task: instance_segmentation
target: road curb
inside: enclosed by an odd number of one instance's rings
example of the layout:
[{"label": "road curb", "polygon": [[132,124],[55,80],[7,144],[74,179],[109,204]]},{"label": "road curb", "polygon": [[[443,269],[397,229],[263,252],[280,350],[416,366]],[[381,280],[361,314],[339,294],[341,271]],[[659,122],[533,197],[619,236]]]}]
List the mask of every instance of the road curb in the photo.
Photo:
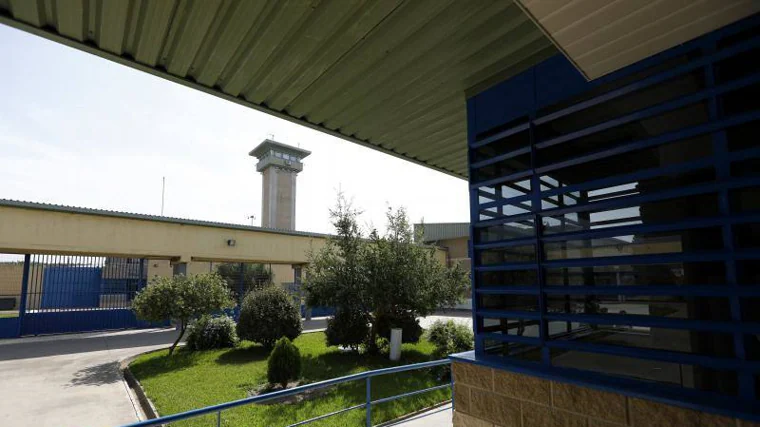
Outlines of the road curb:
[{"label": "road curb", "polygon": [[164,348],[138,354],[124,359],[120,361],[120,371],[129,388],[135,395],[140,406],[140,411],[145,415],[147,419],[154,419],[159,417],[158,411],[148,397],[139,381],[130,370],[129,365],[140,356],[158,351],[167,350]]}]

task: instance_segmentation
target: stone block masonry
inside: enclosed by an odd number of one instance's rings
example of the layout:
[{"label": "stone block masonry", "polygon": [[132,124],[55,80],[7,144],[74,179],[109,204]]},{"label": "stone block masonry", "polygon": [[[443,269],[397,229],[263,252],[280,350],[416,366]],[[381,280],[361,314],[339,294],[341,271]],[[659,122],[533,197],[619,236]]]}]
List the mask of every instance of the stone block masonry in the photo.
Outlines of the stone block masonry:
[{"label": "stone block masonry", "polygon": [[548,380],[532,376],[455,361],[453,365],[455,410],[453,419],[454,427],[760,427],[760,423],[756,423],[679,407],[561,382]]}]

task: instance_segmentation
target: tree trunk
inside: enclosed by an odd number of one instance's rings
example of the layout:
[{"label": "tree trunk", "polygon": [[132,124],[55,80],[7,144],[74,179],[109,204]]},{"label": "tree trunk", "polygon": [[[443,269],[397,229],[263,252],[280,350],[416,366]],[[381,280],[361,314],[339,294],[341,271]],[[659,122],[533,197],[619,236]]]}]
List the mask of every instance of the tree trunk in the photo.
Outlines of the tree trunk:
[{"label": "tree trunk", "polygon": [[367,352],[373,355],[378,353],[379,349],[377,345],[377,337],[378,333],[377,328],[377,315],[374,314],[372,324],[370,330],[369,341],[367,344]]},{"label": "tree trunk", "polygon": [[180,331],[179,335],[172,345],[169,350],[169,355],[172,355],[175,349],[180,341],[184,335],[186,328],[186,322],[181,320],[180,325]]}]

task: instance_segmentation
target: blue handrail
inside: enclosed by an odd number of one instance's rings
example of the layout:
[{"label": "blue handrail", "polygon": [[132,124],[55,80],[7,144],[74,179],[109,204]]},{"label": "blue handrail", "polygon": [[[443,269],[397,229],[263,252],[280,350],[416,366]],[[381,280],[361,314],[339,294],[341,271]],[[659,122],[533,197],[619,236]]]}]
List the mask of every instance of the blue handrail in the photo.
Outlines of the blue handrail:
[{"label": "blue handrail", "polygon": [[257,396],[237,400],[139,422],[126,425],[122,427],[143,427],[158,426],[169,423],[216,413],[217,426],[221,426],[221,412],[232,408],[269,401],[275,399],[294,395],[308,391],[320,389],[339,384],[362,379],[366,380],[366,402],[330,413],[322,415],[287,426],[288,427],[295,427],[343,413],[348,411],[362,408],[366,408],[366,426],[371,427],[371,413],[372,405],[391,401],[406,397],[440,389],[452,387],[451,383],[441,385],[384,398],[373,401],[371,397],[371,378],[382,375],[422,369],[449,364],[452,362],[448,358],[439,360],[368,371],[313,383]]}]

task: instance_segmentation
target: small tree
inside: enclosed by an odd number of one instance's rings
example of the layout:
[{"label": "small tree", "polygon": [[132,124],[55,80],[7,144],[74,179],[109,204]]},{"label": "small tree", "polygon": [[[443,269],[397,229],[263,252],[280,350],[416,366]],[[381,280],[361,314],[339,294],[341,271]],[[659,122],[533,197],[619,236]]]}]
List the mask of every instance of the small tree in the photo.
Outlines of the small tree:
[{"label": "small tree", "polygon": [[[309,265],[304,286],[307,293],[307,303],[312,306],[334,306],[339,313],[354,313],[346,319],[367,318],[371,324],[365,342],[370,352],[377,352],[377,338],[389,338],[390,328],[399,327],[405,330],[405,341],[418,341],[421,330],[416,317],[428,315],[439,307],[453,305],[461,299],[469,282],[466,271],[457,266],[448,268],[436,258],[435,248],[420,243],[421,239],[416,239],[404,209],[387,210],[388,224],[386,234],[373,229],[367,238],[363,236],[357,221],[359,213],[340,195],[338,205],[331,213],[336,233],[319,252],[309,254]],[[350,342],[339,343],[351,346]]]},{"label": "small tree", "polygon": [[234,303],[223,279],[215,273],[189,276],[180,275],[171,277],[155,277],[149,285],[137,293],[133,301],[133,309],[139,319],[152,322],[161,322],[167,320],[172,320],[178,323],[180,331],[179,335],[168,351],[172,355],[177,345],[185,334],[189,321],[197,317],[227,308],[231,308]]},{"label": "small tree", "polygon": [[267,373],[267,377],[270,384],[279,384],[285,389],[289,381],[299,379],[301,372],[301,361],[299,349],[286,337],[282,337],[277,341],[275,346],[268,359]]},{"label": "small tree", "polygon": [[301,333],[302,329],[300,311],[291,298],[282,288],[271,285],[262,289],[251,292],[244,298],[240,313],[237,328],[239,338],[261,343],[266,349],[271,349],[277,340],[283,337],[294,339]]}]

